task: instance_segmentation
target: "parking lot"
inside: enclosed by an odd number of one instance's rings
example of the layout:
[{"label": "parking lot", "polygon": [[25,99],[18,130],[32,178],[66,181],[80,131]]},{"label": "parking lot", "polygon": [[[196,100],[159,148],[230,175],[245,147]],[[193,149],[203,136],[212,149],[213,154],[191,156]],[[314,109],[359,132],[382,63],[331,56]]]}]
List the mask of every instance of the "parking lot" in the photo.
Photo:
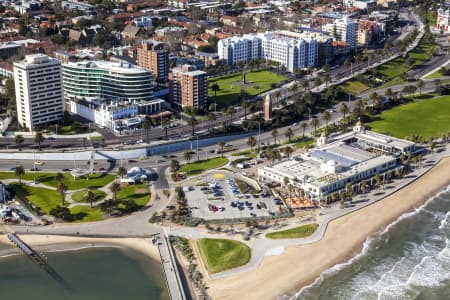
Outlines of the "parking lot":
[{"label": "parking lot", "polygon": [[219,173],[213,173],[205,176],[206,185],[202,186],[193,186],[185,187],[185,192],[188,204],[192,209],[192,216],[208,220],[215,219],[230,219],[269,216],[274,214],[279,211],[279,207],[271,195],[254,194],[254,195],[241,193],[235,181],[233,174],[229,172],[221,172]]}]

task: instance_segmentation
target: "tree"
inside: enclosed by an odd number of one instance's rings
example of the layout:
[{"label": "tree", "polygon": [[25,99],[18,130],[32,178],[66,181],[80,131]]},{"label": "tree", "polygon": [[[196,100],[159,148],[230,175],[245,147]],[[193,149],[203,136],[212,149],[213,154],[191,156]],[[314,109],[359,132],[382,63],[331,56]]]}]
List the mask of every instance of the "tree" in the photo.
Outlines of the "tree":
[{"label": "tree", "polygon": [[249,137],[247,141],[247,145],[250,146],[250,147],[253,152],[253,147],[255,147],[257,143],[257,141],[255,137],[251,136],[252,137]]},{"label": "tree", "polygon": [[65,202],[65,198],[67,190],[67,187],[65,183],[61,181],[58,185],[57,190],[61,197],[62,204],[64,207]]},{"label": "tree", "polygon": [[294,152],[294,149],[292,147],[288,146],[287,146],[283,148],[283,153],[288,156],[289,159],[290,155]]},{"label": "tree", "polygon": [[219,146],[221,151],[220,150],[221,154],[221,157],[223,157],[224,149],[226,143],[224,141],[220,141],[222,142],[219,142]]},{"label": "tree", "polygon": [[440,94],[439,90],[440,92],[441,80],[439,79],[435,79],[434,82],[435,87],[436,91],[436,92]]},{"label": "tree", "polygon": [[172,160],[171,159],[170,168],[172,172],[176,172],[180,167],[179,161],[177,160]]},{"label": "tree", "polygon": [[220,86],[216,83],[214,83],[211,87],[211,89],[214,93],[214,97],[217,97],[217,93],[220,89]]},{"label": "tree", "polygon": [[85,201],[89,203],[90,203],[90,207],[92,208],[93,207],[93,203],[96,199],[96,198],[95,194],[91,191],[87,191],[86,196],[85,194],[84,201]]},{"label": "tree", "polygon": [[189,127],[190,125],[192,129],[192,135],[196,134],[195,133],[195,126],[196,126],[198,122],[197,119],[196,119],[194,114],[192,114],[188,120]]},{"label": "tree", "polygon": [[147,117],[146,117],[142,125],[142,127],[145,131],[146,129],[146,141],[149,142],[149,131],[152,125],[151,119]]},{"label": "tree", "polygon": [[424,81],[420,79],[417,83],[416,85],[419,90],[420,95],[422,94],[422,90],[424,85]]},{"label": "tree", "polygon": [[24,141],[24,137],[21,135],[16,135],[15,138],[15,143],[18,147],[19,145],[19,151],[23,150],[22,149],[22,146],[20,145],[22,145]]},{"label": "tree", "polygon": [[350,58],[347,58],[344,62],[344,66],[347,68],[349,68],[351,66],[351,62]]},{"label": "tree", "polygon": [[191,159],[191,152],[189,151],[185,151],[187,152],[184,152],[183,156],[186,161],[190,161]]},{"label": "tree", "polygon": [[434,149],[436,145],[434,141],[431,139],[430,138],[429,144],[429,148],[432,153],[433,153]]},{"label": "tree", "polygon": [[273,129],[271,133],[271,134],[274,139],[274,145],[278,144],[277,143],[277,139],[278,135],[279,134],[277,129]]},{"label": "tree", "polygon": [[117,194],[121,189],[121,187],[119,183],[115,182],[113,182],[110,187],[110,190],[113,194],[113,201],[116,202],[117,198]]},{"label": "tree", "polygon": [[343,102],[340,106],[340,113],[343,115],[343,119],[345,119],[346,115],[347,114],[349,113],[349,109],[347,105],[344,103]]},{"label": "tree", "polygon": [[345,206],[345,194],[346,193],[342,192],[340,193],[339,194],[340,201],[341,207],[342,208],[346,207]]},{"label": "tree", "polygon": [[126,174],[127,176],[127,171],[125,167],[121,166],[118,169],[117,173],[122,179]]},{"label": "tree", "polygon": [[40,152],[41,150],[41,144],[44,140],[44,136],[43,136],[42,132],[38,131],[35,134],[34,141],[38,146]]},{"label": "tree", "polygon": [[304,122],[300,125],[302,129],[302,136],[305,137],[305,131],[308,126],[309,125],[305,122]]},{"label": "tree", "polygon": [[314,128],[314,132],[316,132],[317,128],[319,125],[319,120],[317,118],[313,118],[311,121],[311,126],[315,127]]},{"label": "tree", "polygon": [[165,139],[168,139],[168,130],[170,123],[170,119],[168,118],[163,118],[161,124],[162,126],[165,130]]},{"label": "tree", "polygon": [[290,144],[292,138],[294,134],[294,133],[291,127],[290,127],[286,129],[285,134],[285,135],[288,139],[288,140]]},{"label": "tree", "polygon": [[247,120],[247,110],[249,106],[249,102],[245,100],[242,103],[242,107],[244,110],[244,119]]},{"label": "tree", "polygon": [[19,184],[21,184],[21,179],[24,174],[25,176],[25,171],[23,167],[24,166],[17,166],[15,169],[14,175],[17,177],[19,177]]},{"label": "tree", "polygon": [[229,115],[230,115],[230,123],[231,125],[233,115],[236,111],[234,107],[233,106],[229,106],[227,109],[226,113]]},{"label": "tree", "polygon": [[57,174],[56,172],[55,179],[58,183],[59,183],[63,181],[64,179],[65,178],[63,173],[59,172]]},{"label": "tree", "polygon": [[302,88],[303,86],[305,93],[306,91],[309,87],[309,81],[306,80],[302,82]]},{"label": "tree", "polygon": [[323,114],[322,117],[322,119],[326,122],[326,126],[328,126],[329,121],[331,120],[331,116],[330,112],[326,110]]}]

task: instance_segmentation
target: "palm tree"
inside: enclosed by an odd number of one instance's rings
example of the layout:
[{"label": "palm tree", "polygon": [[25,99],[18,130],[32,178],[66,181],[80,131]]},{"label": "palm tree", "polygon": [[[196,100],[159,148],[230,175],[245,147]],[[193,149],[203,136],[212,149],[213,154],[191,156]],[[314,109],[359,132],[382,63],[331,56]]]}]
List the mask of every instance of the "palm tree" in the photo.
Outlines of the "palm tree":
[{"label": "palm tree", "polygon": [[16,135],[15,138],[15,143],[18,147],[19,145],[19,151],[21,151],[22,150],[21,145],[22,145],[24,141],[24,137],[21,135]]},{"label": "palm tree", "polygon": [[303,134],[302,132],[302,136],[305,137],[305,131],[308,126],[309,125],[305,122],[304,122],[300,125],[302,129]]},{"label": "palm tree", "polygon": [[278,144],[277,143],[278,130],[277,129],[273,129],[271,133],[271,134],[274,139],[274,145]]},{"label": "palm tree", "polygon": [[192,129],[192,135],[195,135],[195,126],[196,126],[198,122],[197,119],[196,119],[194,114],[192,114],[190,118],[188,120],[189,127],[190,125]]},{"label": "palm tree", "polygon": [[319,120],[317,118],[313,118],[311,121],[311,126],[315,127],[314,128],[314,132],[316,132],[317,128],[319,125]]},{"label": "palm tree", "polygon": [[256,146],[257,142],[256,138],[252,136],[250,137],[249,137],[247,141],[247,145],[250,146],[251,150],[252,151],[253,151],[253,147]]},{"label": "palm tree", "polygon": [[62,182],[59,182],[57,190],[59,193],[61,197],[62,205],[66,204],[65,203],[65,198],[67,190],[67,187],[65,183],[61,181]]},{"label": "palm tree", "polygon": [[224,149],[226,143],[223,141],[222,140],[219,144],[219,146],[221,150],[221,157],[223,157]]},{"label": "palm tree", "polygon": [[244,110],[244,119],[247,120],[247,110],[249,106],[249,102],[245,100],[242,103],[242,107]]},{"label": "palm tree", "polygon": [[344,103],[343,102],[340,106],[340,112],[343,116],[344,121],[345,120],[346,114],[350,113],[349,112],[349,109],[347,105]]},{"label": "palm tree", "polygon": [[286,128],[285,135],[288,139],[289,143],[290,143],[292,138],[294,134],[292,129],[290,126],[287,130]]},{"label": "palm tree", "polygon": [[435,79],[434,82],[436,90],[437,93],[440,89],[441,81],[440,79]]},{"label": "palm tree", "polygon": [[346,193],[342,192],[340,193],[339,194],[340,201],[341,207],[342,208],[346,207],[345,206],[345,194]]},{"label": "palm tree", "polygon": [[214,93],[214,97],[217,97],[217,93],[220,89],[220,86],[216,83],[214,83],[211,87],[211,89]]},{"label": "palm tree", "polygon": [[430,140],[429,143],[429,148],[432,153],[433,153],[435,146],[435,142],[432,140]]},{"label": "palm tree", "polygon": [[168,127],[170,124],[170,119],[166,118],[163,118],[162,121],[162,125],[165,130],[165,137],[167,140],[168,136]]},{"label": "palm tree", "polygon": [[277,102],[277,106],[279,105],[279,101],[281,96],[281,94],[280,90],[277,90],[274,94],[275,97]]},{"label": "palm tree", "polygon": [[123,176],[127,175],[127,169],[125,167],[121,166],[118,169],[117,173],[122,179],[123,177]]},{"label": "palm tree", "polygon": [[233,106],[229,106],[227,109],[226,113],[229,115],[230,115],[230,123],[231,125],[233,115],[236,111],[234,107]]},{"label": "palm tree", "polygon": [[302,82],[302,88],[303,86],[305,93],[308,87],[309,89],[309,81],[306,80]]},{"label": "palm tree", "polygon": [[91,190],[87,191],[86,196],[85,194],[84,201],[91,203],[90,204],[91,209],[93,207],[93,203],[96,199],[96,198],[95,194],[91,191],[89,191]]},{"label": "palm tree", "polygon": [[39,151],[41,151],[41,144],[44,140],[44,137],[42,133],[43,132],[37,131],[34,138],[34,142],[38,145]]},{"label": "palm tree", "polygon": [[152,125],[151,119],[147,117],[146,117],[142,125],[142,128],[146,130],[146,141],[149,142],[149,131]]},{"label": "palm tree", "polygon": [[184,152],[183,156],[186,161],[190,161],[191,159],[191,152],[189,151],[185,151],[187,152]]},{"label": "palm tree", "polygon": [[352,63],[350,59],[351,58],[347,58],[344,62],[344,66],[347,68],[350,68]]},{"label": "palm tree", "polygon": [[424,81],[423,80],[419,80],[416,85],[419,90],[420,95],[422,94],[422,90],[424,85]]},{"label": "palm tree", "polygon": [[15,169],[14,175],[17,177],[19,177],[19,184],[21,184],[21,179],[24,174],[25,176],[25,171],[23,167],[24,166],[17,166]]},{"label": "palm tree", "polygon": [[331,115],[329,111],[325,111],[322,116],[322,119],[326,122],[326,126],[328,126],[329,121],[331,120]]},{"label": "palm tree", "polygon": [[110,190],[113,194],[113,201],[115,202],[117,198],[117,194],[121,189],[121,187],[119,183],[115,182],[113,182],[110,187]]},{"label": "palm tree", "polygon": [[283,150],[284,154],[288,156],[289,159],[290,155],[294,152],[294,149],[292,147],[288,146],[284,147]]},{"label": "palm tree", "polygon": [[366,181],[362,181],[360,185],[360,189],[363,194],[365,194],[368,188],[368,185]]},{"label": "palm tree", "polygon": [[64,179],[65,178],[63,173],[59,172],[55,174],[55,180],[59,183],[63,181]]},{"label": "palm tree", "polygon": [[177,160],[172,160],[171,159],[170,168],[172,172],[176,172],[180,167],[179,161]]}]

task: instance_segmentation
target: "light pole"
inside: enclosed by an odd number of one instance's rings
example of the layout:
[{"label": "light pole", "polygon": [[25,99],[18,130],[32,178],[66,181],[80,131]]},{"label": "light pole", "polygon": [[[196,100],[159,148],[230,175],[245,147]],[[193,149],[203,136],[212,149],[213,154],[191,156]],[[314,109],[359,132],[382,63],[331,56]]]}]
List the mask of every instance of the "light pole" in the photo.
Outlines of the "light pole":
[{"label": "light pole", "polygon": [[198,141],[199,137],[198,139],[198,133],[196,136],[197,140],[196,149],[197,157],[197,161],[199,161],[199,145]]}]

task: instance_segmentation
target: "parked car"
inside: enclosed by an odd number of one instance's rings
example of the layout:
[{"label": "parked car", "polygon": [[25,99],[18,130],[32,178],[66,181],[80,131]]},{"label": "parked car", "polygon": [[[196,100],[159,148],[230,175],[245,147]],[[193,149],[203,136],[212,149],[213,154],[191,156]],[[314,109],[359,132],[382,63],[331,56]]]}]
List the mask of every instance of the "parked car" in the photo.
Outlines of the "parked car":
[{"label": "parked car", "polygon": [[137,161],[133,159],[129,159],[128,162],[131,163],[136,163]]}]

